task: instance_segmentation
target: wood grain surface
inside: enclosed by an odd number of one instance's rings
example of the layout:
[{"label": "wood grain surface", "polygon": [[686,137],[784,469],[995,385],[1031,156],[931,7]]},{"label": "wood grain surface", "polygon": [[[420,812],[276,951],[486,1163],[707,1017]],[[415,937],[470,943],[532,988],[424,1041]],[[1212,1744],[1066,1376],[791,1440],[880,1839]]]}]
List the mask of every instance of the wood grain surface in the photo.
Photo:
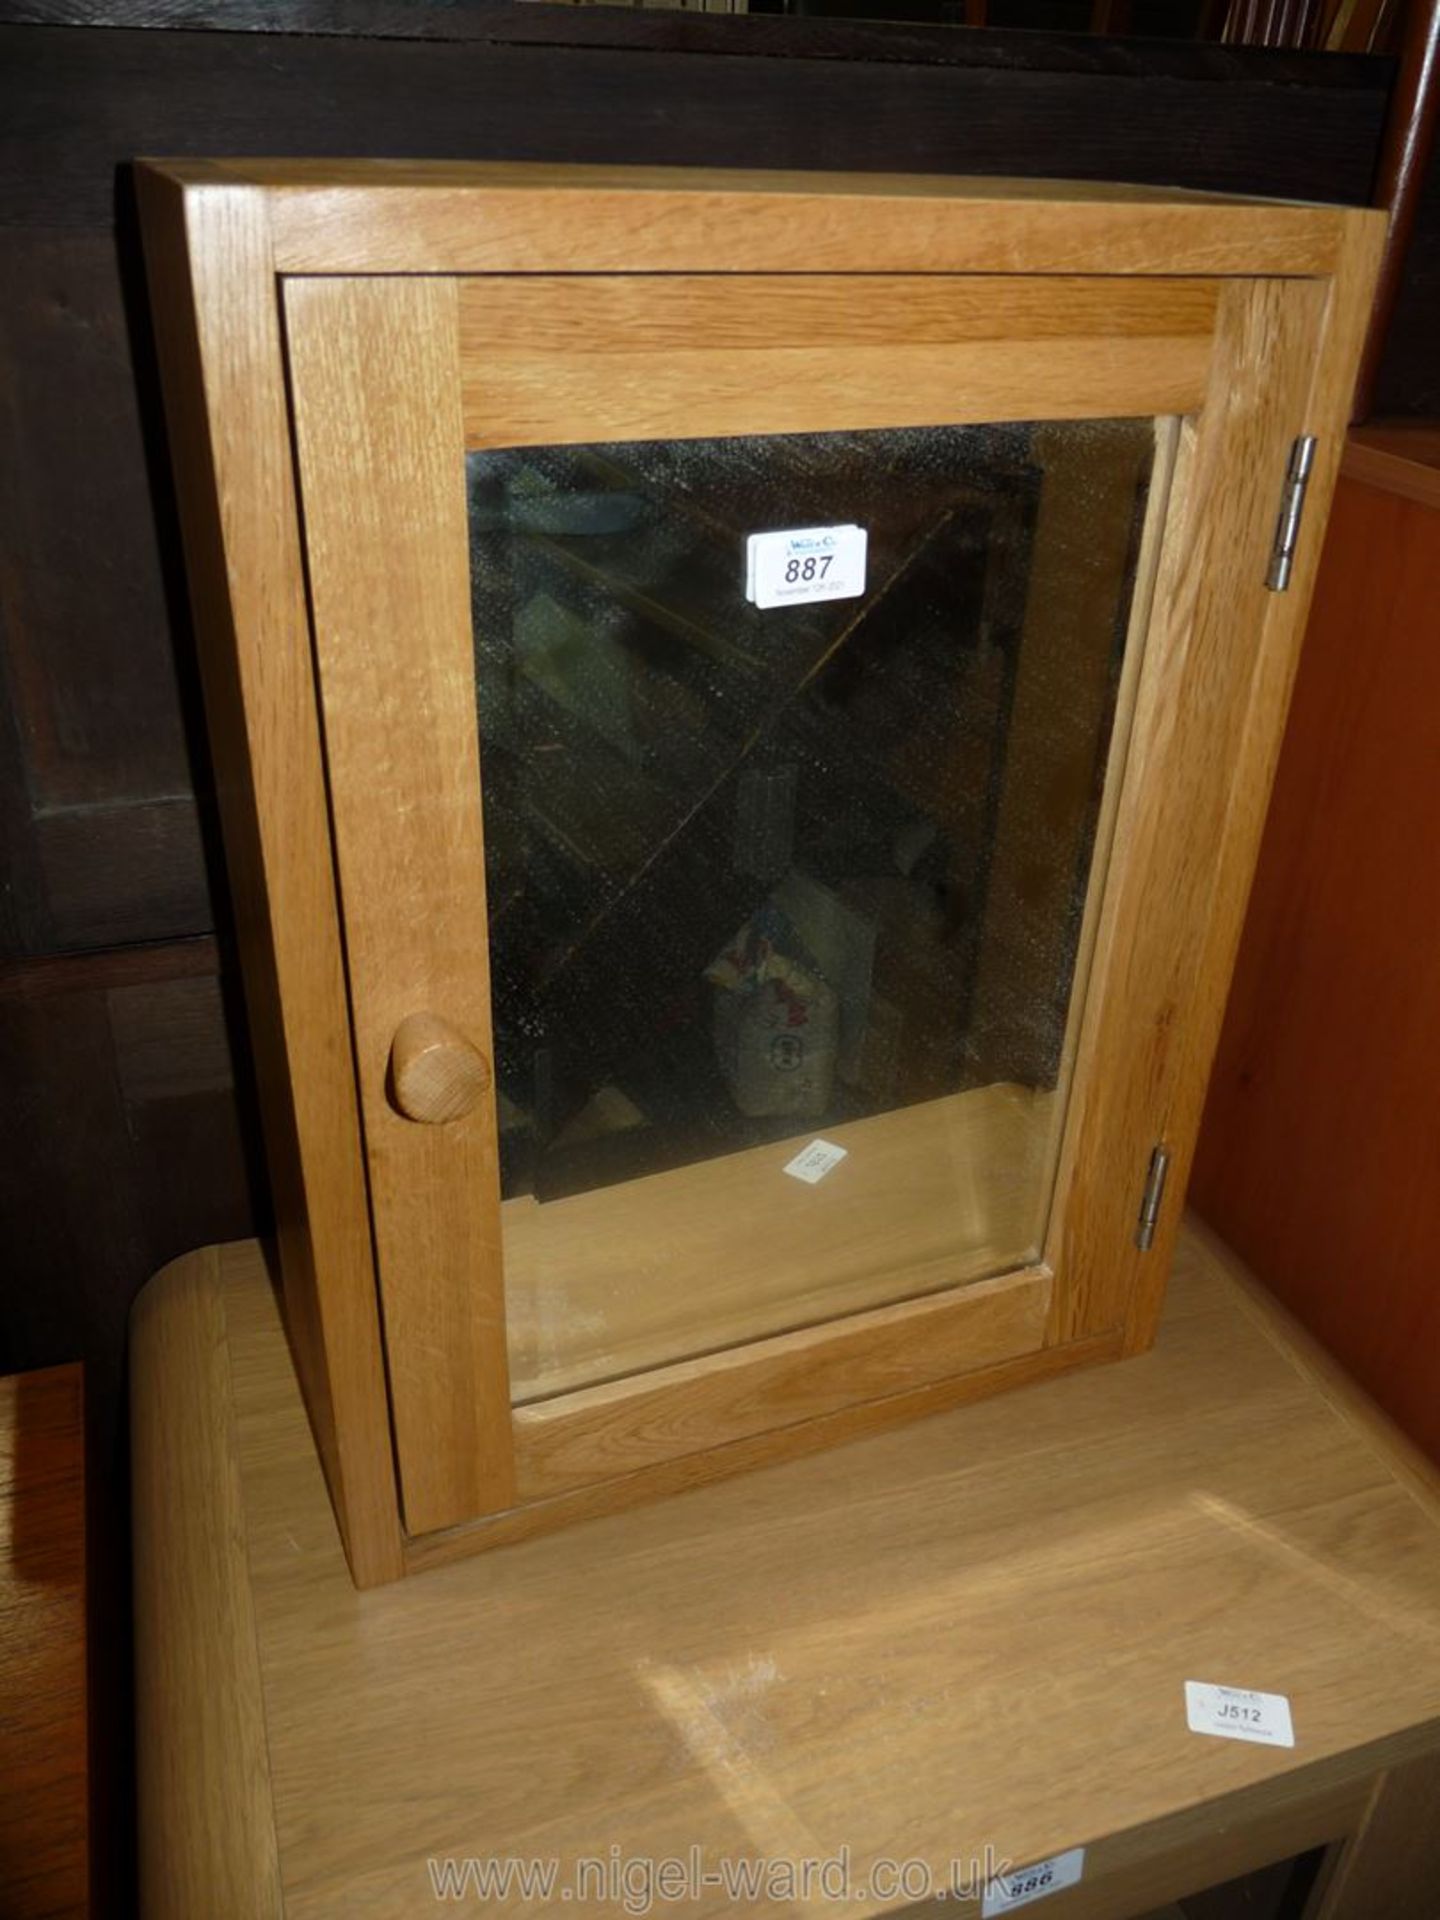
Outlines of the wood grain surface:
[{"label": "wood grain surface", "polygon": [[[847,1846],[857,1886],[882,1855],[945,1866],[989,1845],[1017,1863],[1085,1844],[1085,1882],[1053,1903],[1056,1920],[1112,1920],[1362,1828],[1378,1777],[1440,1747],[1440,1526],[1434,1504],[1393,1473],[1384,1422],[1356,1415],[1352,1389],[1318,1380],[1215,1241],[1184,1237],[1157,1347],[1124,1367],[1077,1374],[850,1446],[362,1594],[351,1587],[257,1250],[243,1244],[193,1262],[185,1285],[166,1282],[136,1332],[152,1410],[136,1460],[157,1552],[145,1562],[173,1600],[163,1623],[181,1685],[150,1697],[140,1761],[147,1782],[163,1782],[172,1741],[193,1738],[207,1711],[195,1694],[228,1581],[247,1584],[285,1915],[402,1916],[430,1910],[430,1859],[596,1856],[826,1858]],[[166,1322],[202,1313],[224,1314],[228,1394],[205,1395],[207,1472],[233,1459],[242,1501],[239,1550],[218,1560],[205,1550],[219,1486],[183,1503],[167,1496],[178,1421],[193,1418],[193,1339]],[[1258,1687],[1290,1697],[1298,1743],[1292,1752],[1194,1736],[1184,1725],[1186,1678]],[[226,1838],[172,1779],[166,1794],[146,1789],[147,1821],[199,1875]],[[926,1910],[894,1895],[846,1903],[858,1914]],[[675,1911],[722,1914],[735,1905],[719,1886]],[[794,1903],[761,1899],[750,1911],[794,1915]],[[154,1904],[155,1920],[200,1910]]]},{"label": "wood grain surface", "polygon": [[522,1499],[540,1499],[561,1491],[603,1482],[710,1448],[723,1448],[742,1438],[812,1421],[1041,1352],[1053,1281],[1048,1271],[1031,1269],[1002,1275],[941,1294],[825,1321],[711,1356],[675,1363],[517,1410],[515,1424],[517,1488]]},{"label": "wood grain surface", "polygon": [[[1122,392],[1130,415],[1186,414],[1203,401],[1217,299],[1214,281],[1101,279],[1063,275],[1023,280],[928,273],[911,278],[863,271],[823,275],[683,274],[472,276],[460,282],[460,318],[467,447],[897,427],[1021,418],[1081,418],[1107,412]],[[902,352],[905,379],[894,376]]]},{"label": "wood grain surface", "polygon": [[693,169],[638,166],[581,168],[489,162],[448,169],[441,163],[237,160],[157,162],[180,184],[251,184],[271,192],[275,266],[286,274],[365,272],[715,272],[765,272],[984,273],[1223,275],[1326,274],[1337,268],[1350,215],[1345,209],[1298,203],[1240,204],[1200,193],[1110,183],[936,176]]},{"label": "wood grain surface", "polygon": [[789,347],[943,345],[966,341],[1160,338],[1207,339],[1213,330],[1217,293],[1213,279],[1173,277],[1153,282],[1104,276],[1060,276],[998,287],[982,279],[933,273],[918,278],[865,272],[836,275],[634,275],[469,277],[459,287],[462,360],[479,362],[493,348],[609,353],[682,347],[694,341],[717,348]]},{"label": "wood grain surface", "polygon": [[393,1036],[412,1014],[430,1011],[460,1029],[487,1059],[493,1057],[478,731],[455,282],[441,276],[290,281],[284,294],[297,449],[359,1086],[403,1506],[409,1531],[422,1532],[511,1505],[513,1484],[494,1101],[484,1100],[443,1130],[416,1125],[395,1108],[387,1082]]}]

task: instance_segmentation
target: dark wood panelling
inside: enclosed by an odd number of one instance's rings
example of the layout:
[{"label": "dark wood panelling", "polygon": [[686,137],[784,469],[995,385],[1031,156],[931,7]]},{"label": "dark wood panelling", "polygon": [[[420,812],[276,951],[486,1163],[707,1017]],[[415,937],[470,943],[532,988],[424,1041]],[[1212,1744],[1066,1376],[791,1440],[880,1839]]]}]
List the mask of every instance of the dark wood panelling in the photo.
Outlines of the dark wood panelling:
[{"label": "dark wood panelling", "polygon": [[[47,225],[108,219],[116,158],[141,153],[284,153],[491,157],[1030,174],[1160,181],[1209,188],[1364,201],[1369,191],[1391,63],[1341,60],[1347,82],[1333,86],[1322,62],[1311,86],[1276,82],[1258,66],[1224,80],[1164,73],[1059,71],[805,57],[762,59],[744,50],[751,21],[712,20],[732,37],[701,56],[667,48],[546,47],[495,41],[471,45],[220,34],[8,30],[6,47],[15,107],[9,140],[0,146],[0,222]],[[4,161],[6,144],[19,140],[29,162],[23,179]],[[1354,84],[1357,63],[1372,84]]]},{"label": "dark wood panelling", "polygon": [[213,926],[200,814],[193,794],[180,794],[37,809],[33,816],[35,851],[42,881],[47,951],[60,951],[195,935]]},{"label": "dark wood panelling", "polygon": [[[778,57],[866,59],[1016,70],[1043,68],[1080,74],[1106,72],[1230,80],[1247,75],[1268,75],[1274,84],[1319,85],[1312,57],[1222,44],[1214,35],[1202,42],[1109,38],[1095,31],[1013,30],[1011,21],[957,35],[953,27],[884,17],[876,5],[858,18],[844,18],[838,5],[793,8],[790,18],[758,11],[739,18],[688,10],[505,4],[500,0],[290,0],[10,0],[4,16],[9,23],[113,28],[182,29],[375,39],[407,39],[700,52],[727,51]],[[1373,86],[1374,70],[1364,59],[1332,57],[1322,84]],[[1176,24],[1171,0],[1148,0],[1128,30],[1142,36],[1156,23]]]},{"label": "dark wood panelling", "polygon": [[[154,517],[148,510],[139,406],[122,303],[118,300],[114,236],[106,229],[87,233],[30,229],[6,234],[5,298],[0,307],[0,357],[23,376],[6,382],[0,512],[6,525],[5,652],[10,694],[22,729],[36,809],[74,810],[122,797],[177,793],[189,788],[188,757],[176,702],[174,649],[170,639]],[[116,489],[119,475],[143,482],[132,504]]]},{"label": "dark wood panelling", "polygon": [[3,672],[16,753],[4,798],[13,810],[5,837],[21,857],[8,930],[11,955],[161,938],[205,931],[213,925],[192,773],[192,744],[197,736],[183,608],[183,573],[171,529],[165,469],[157,461],[160,427],[144,342],[133,348],[125,255],[110,208],[97,228],[9,228],[4,238],[6,272],[0,282],[0,360],[24,374],[5,383],[0,414],[0,618],[3,622]]},{"label": "dark wood panelling", "polygon": [[0,1371],[57,1361],[87,1345],[92,1353],[119,1353],[130,1296],[156,1266],[194,1245],[249,1233],[265,1216],[245,1094],[236,1094],[236,1068],[213,940],[119,953],[33,962],[0,972],[0,1087],[4,1087],[4,1150],[0,1154],[0,1209],[7,1270],[0,1317]]}]

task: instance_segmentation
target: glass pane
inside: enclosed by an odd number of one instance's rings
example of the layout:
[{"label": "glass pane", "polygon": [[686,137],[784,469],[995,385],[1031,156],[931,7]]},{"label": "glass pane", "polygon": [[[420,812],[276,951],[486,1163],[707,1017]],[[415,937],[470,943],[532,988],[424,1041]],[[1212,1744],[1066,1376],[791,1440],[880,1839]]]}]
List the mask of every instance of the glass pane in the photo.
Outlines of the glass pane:
[{"label": "glass pane", "polygon": [[[1144,419],[513,449],[470,454],[468,474],[508,1325],[514,1394],[521,1401],[1007,1270],[1037,1258],[1051,1200],[1078,969],[1158,430]],[[750,534],[850,528],[866,534],[862,578],[852,531],[841,539],[844,597],[810,599],[800,563],[784,604],[760,607],[746,596]]]}]

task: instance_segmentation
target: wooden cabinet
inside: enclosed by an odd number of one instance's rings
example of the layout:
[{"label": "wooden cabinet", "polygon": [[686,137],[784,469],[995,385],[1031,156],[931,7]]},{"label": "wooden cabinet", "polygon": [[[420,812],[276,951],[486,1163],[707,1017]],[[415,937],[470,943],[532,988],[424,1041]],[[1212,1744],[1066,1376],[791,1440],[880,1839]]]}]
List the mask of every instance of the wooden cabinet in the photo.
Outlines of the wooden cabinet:
[{"label": "wooden cabinet", "polygon": [[[281,1200],[281,1273],[292,1340],[356,1578],[365,1581],[1148,1344],[1153,1333],[1375,264],[1375,216],[1121,190],[873,178],[449,166],[216,163],[146,169],[144,213],[227,829]],[[1288,591],[1267,586],[1287,471],[1304,436],[1317,436],[1310,504]]]}]

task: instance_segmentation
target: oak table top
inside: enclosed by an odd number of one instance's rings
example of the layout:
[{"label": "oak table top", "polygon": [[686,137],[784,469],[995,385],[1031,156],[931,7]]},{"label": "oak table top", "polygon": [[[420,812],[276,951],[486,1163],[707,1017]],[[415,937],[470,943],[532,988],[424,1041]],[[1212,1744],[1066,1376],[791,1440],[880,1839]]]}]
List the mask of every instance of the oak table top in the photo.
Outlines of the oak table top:
[{"label": "oak table top", "polygon": [[[921,1901],[974,1859],[1026,1863],[1084,1846],[1081,1883],[1046,1900],[1047,1920],[1126,1915],[1363,1826],[1379,1777],[1402,1778],[1440,1749],[1440,1506],[1434,1476],[1255,1289],[1227,1252],[1192,1223],[1183,1236],[1159,1344],[1145,1356],[1056,1379],[886,1434],[358,1593],[348,1576],[258,1245],[207,1249],[169,1267],[141,1297],[133,1337],[142,1874],[150,1914],[398,1916],[436,1912],[433,1873],[469,1860],[556,1863],[550,1896],[467,1901],[485,1912],[636,1912],[645,1862],[674,1857],[679,1875],[718,1876],[648,1909],[672,1914],[979,1913],[979,1900]],[[1197,1734],[1186,1727],[1187,1679],[1285,1694],[1294,1716],[1293,1750]],[[771,1892],[745,1902],[718,1875],[761,1862]]]}]

